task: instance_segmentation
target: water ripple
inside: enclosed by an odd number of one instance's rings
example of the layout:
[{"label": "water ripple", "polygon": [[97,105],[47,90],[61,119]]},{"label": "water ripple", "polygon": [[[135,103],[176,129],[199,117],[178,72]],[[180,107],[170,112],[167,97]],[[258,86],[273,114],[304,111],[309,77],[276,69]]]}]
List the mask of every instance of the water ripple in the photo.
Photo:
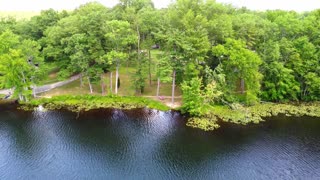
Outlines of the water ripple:
[{"label": "water ripple", "polygon": [[98,110],[80,114],[79,119],[75,113],[60,111],[44,111],[40,109],[33,112],[14,111],[0,111],[0,179],[320,179],[320,120],[312,118],[292,118],[288,119],[280,117],[258,126],[246,127],[236,125],[222,128],[216,132],[208,133],[186,127],[184,119],[179,113],[172,111],[167,112],[145,109],[138,109],[133,111],[119,110]]}]

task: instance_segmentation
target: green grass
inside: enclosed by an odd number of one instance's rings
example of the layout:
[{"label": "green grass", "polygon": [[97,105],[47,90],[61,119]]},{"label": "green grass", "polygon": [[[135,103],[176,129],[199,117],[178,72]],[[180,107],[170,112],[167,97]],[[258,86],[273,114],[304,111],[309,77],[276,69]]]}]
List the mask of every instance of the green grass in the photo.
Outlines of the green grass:
[{"label": "green grass", "polygon": [[66,96],[57,96],[50,98],[33,99],[29,102],[24,104],[22,108],[27,110],[29,109],[31,110],[40,105],[42,105],[46,108],[51,110],[64,108],[75,112],[92,110],[95,109],[108,108],[125,109],[142,108],[146,107],[151,109],[155,109],[165,111],[171,109],[157,101],[142,97],[122,96],[116,96],[112,95],[108,96],[88,95],[74,96],[68,95]]},{"label": "green grass", "polygon": [[[140,94],[136,94],[133,84],[133,77],[135,73],[135,68],[131,67],[126,67],[126,63],[123,63],[119,70],[120,84],[118,91],[118,95],[129,96],[140,95]],[[146,86],[143,94],[141,94],[143,96],[156,96],[157,87],[156,66],[158,59],[159,55],[163,53],[162,51],[158,50],[152,50],[151,53],[152,62],[151,71],[151,76],[152,82],[150,86],[149,81],[149,75],[145,82]],[[49,96],[71,94],[86,94],[90,93],[89,90],[88,84],[84,78],[84,87],[80,88],[80,82],[78,81],[72,83],[62,87],[57,88],[45,94]],[[54,83],[59,81],[58,74],[59,69],[55,63],[50,63],[48,66],[48,76],[38,84],[42,85]],[[160,96],[171,96],[172,87],[171,83],[161,83],[160,88]],[[111,94],[110,81],[110,73],[106,73],[104,76],[104,82],[106,86],[106,94]],[[101,94],[101,89],[100,82],[93,82],[93,86],[94,94]],[[116,74],[113,70],[112,89],[112,93],[114,93],[116,80],[115,78]],[[182,93],[178,85],[175,89],[175,96],[181,96]]]},{"label": "green grass", "polygon": [[58,63],[52,62],[50,63],[46,63],[46,70],[47,74],[46,77],[39,82],[38,85],[42,85],[51,84],[57,82],[61,80],[58,76],[59,68],[57,64]]},{"label": "green grass", "polygon": [[[85,94],[89,94],[90,92],[87,80],[83,79],[84,83],[84,87],[80,87],[80,80],[77,80],[71,83],[61,87],[55,89],[41,95],[51,96],[60,95],[66,95],[70,94],[71,95],[78,94],[76,95]],[[136,95],[135,91],[133,87],[132,77],[134,73],[134,68],[128,68],[122,67],[119,71],[120,82],[120,86],[118,90],[118,95],[127,96],[131,96]],[[145,91],[141,96],[156,96],[157,81],[153,81],[151,87],[148,82],[150,81],[146,80],[146,84]],[[171,96],[171,83],[167,83],[165,84],[161,84],[160,91],[160,96]],[[110,73],[106,73],[104,76],[104,81],[106,85],[106,91],[108,95],[110,91]],[[100,82],[92,82],[94,94],[101,94],[101,87]],[[181,96],[181,91],[178,86],[175,90],[175,96]],[[113,94],[115,90],[115,83],[115,72],[113,72]],[[54,78],[52,82],[57,81]],[[47,80],[46,83],[51,81]]]},{"label": "green grass", "polygon": [[[159,50],[152,50],[151,52],[152,64],[151,69],[152,75],[152,82],[150,86],[148,77],[145,82],[146,86],[144,92],[141,94],[137,94],[134,88],[133,83],[133,77],[136,71],[134,67],[127,67],[127,63],[123,63],[119,70],[120,84],[118,91],[118,96],[156,96],[157,87],[156,68],[157,61],[158,56],[163,52]],[[39,96],[44,96],[49,97],[63,95],[83,95],[90,94],[88,83],[86,77],[83,80],[84,85],[80,88],[80,80],[75,81],[71,83],[42,94]],[[110,87],[110,73],[104,74],[105,93],[104,95],[110,94],[115,94],[115,85],[116,81],[115,77],[116,75],[115,71],[112,71],[113,76],[112,83],[112,93]],[[48,84],[53,83],[58,81],[57,72],[55,68],[57,66],[54,64],[49,65],[50,69],[48,77],[42,81],[42,84]],[[175,97],[177,97],[174,105],[170,105],[172,101],[168,98],[166,98],[160,102],[171,106],[178,107],[181,105],[181,98],[182,93],[178,85],[175,89]],[[160,90],[160,96],[171,96],[172,87],[171,83],[161,83]],[[92,82],[94,95],[101,95],[102,90],[101,89],[100,81],[96,82]],[[155,100],[160,101],[157,97],[148,97]]]},{"label": "green grass", "polygon": [[[51,91],[40,94],[40,96],[47,96],[52,97],[50,96],[68,95],[79,95],[90,94],[90,91],[87,83],[85,80],[83,87],[80,87],[80,80],[77,80],[68,84],[52,90]],[[94,94],[101,94],[101,90],[100,85],[97,84],[93,84]]]},{"label": "green grass", "polygon": [[40,85],[53,84],[51,83],[59,82],[60,80],[58,77],[58,69],[56,69],[50,72],[49,73],[39,84]]},{"label": "green grass", "polygon": [[152,57],[154,57],[156,55],[160,55],[164,53],[164,52],[159,49],[152,49],[151,52]]}]

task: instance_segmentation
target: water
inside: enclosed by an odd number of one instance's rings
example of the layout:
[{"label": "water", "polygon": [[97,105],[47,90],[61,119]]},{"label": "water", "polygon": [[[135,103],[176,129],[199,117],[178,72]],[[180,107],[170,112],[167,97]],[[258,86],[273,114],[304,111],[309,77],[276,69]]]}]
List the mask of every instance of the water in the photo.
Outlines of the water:
[{"label": "water", "polygon": [[43,112],[41,108],[34,112],[25,112],[1,108],[0,113],[0,179],[229,179],[320,179],[320,119],[304,117],[304,118],[281,117],[270,119],[265,123],[245,127],[234,125],[225,125],[217,131],[208,133],[186,127],[183,117],[175,112],[166,112],[150,111],[145,109],[133,111],[122,111],[112,110],[96,111],[84,114],[80,114],[80,118],[76,120],[77,114],[63,111],[51,111]]}]

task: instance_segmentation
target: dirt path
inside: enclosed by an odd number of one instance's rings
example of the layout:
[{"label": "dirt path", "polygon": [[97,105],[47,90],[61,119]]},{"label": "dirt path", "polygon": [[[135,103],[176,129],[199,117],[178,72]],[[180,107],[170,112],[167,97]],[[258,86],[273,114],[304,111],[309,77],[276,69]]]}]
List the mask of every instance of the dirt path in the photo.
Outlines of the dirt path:
[{"label": "dirt path", "polygon": [[[73,76],[67,80],[54,83],[46,85],[36,87],[34,90],[35,94],[38,94],[49,91],[53,89],[57,88],[70,83],[80,78],[80,75],[76,75],[74,76]],[[0,90],[0,94],[2,94],[6,95],[13,92],[13,89],[3,89],[5,90]]]},{"label": "dirt path", "polygon": [[169,107],[173,108],[177,108],[181,107],[182,103],[182,96],[178,96],[174,97],[175,101],[173,105],[172,102],[172,97],[170,96],[158,96],[160,97],[154,96],[141,96],[144,97],[149,98],[159,101],[163,103]]},{"label": "dirt path", "polygon": [[67,80],[54,83],[46,85],[40,86],[35,88],[35,94],[38,94],[49,91],[56,88],[63,86],[72,82],[80,78],[80,75],[76,75],[74,76],[73,76]]},{"label": "dirt path", "polygon": [[10,89],[3,89],[5,90],[0,90],[0,94],[6,95],[10,93],[11,92],[13,91]]}]

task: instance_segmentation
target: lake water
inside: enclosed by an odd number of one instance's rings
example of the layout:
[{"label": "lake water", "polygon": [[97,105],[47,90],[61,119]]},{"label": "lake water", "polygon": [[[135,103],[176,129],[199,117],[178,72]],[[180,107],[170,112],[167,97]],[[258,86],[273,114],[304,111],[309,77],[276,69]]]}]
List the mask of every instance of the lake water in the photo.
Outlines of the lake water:
[{"label": "lake water", "polygon": [[1,107],[0,112],[0,179],[157,179],[299,179],[320,179],[320,119],[304,117],[303,118],[281,117],[270,119],[266,122],[258,125],[243,126],[233,125],[224,125],[218,130],[214,132],[204,132],[184,126],[186,120],[176,112],[162,112],[144,109],[132,111],[106,110],[94,111],[80,115],[77,120],[77,114],[64,111],[46,111],[24,112]]}]

